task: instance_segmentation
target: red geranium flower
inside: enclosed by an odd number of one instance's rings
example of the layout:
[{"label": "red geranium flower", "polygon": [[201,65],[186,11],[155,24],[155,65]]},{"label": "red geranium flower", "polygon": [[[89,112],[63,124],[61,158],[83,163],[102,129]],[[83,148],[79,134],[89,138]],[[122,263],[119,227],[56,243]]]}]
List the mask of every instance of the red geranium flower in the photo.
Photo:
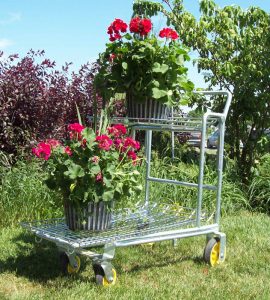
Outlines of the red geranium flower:
[{"label": "red geranium flower", "polygon": [[50,145],[43,142],[39,143],[37,147],[32,149],[32,153],[38,157],[39,158],[44,158],[44,160],[48,160],[51,154],[51,147]]},{"label": "red geranium flower", "polygon": [[97,174],[95,180],[96,178],[96,182],[103,182],[103,177],[101,172]]},{"label": "red geranium flower", "polygon": [[118,138],[114,139],[114,144],[116,148],[116,149],[120,149],[123,145],[123,143],[122,139]]},{"label": "red geranium flower", "polygon": [[136,165],[137,163],[137,156],[135,152],[131,150],[127,152],[127,156],[131,159],[132,159],[133,163],[133,165]]},{"label": "red geranium flower", "polygon": [[120,32],[126,32],[127,30],[128,25],[122,20],[120,19],[115,19],[110,25],[108,28],[107,32],[110,36],[109,40],[113,42],[114,41],[121,38]]},{"label": "red geranium flower", "polygon": [[138,33],[142,36],[144,36],[148,34],[151,30],[152,29],[152,25],[151,20],[146,18],[142,19],[140,17],[136,17],[132,19],[131,20],[129,25],[130,29],[130,32],[137,33]]},{"label": "red geranium flower", "polygon": [[96,140],[98,143],[99,148],[107,151],[110,150],[111,146],[113,143],[113,141],[106,135],[101,135],[96,138]]},{"label": "red geranium flower", "polygon": [[119,137],[126,134],[127,131],[125,126],[122,124],[116,124],[112,126],[107,128],[108,133],[111,135],[115,137]]},{"label": "red geranium flower", "polygon": [[113,23],[112,24],[113,30],[116,32],[120,32],[118,31],[125,32],[126,32],[128,26],[123,20],[119,19],[115,19]]},{"label": "red geranium flower", "polygon": [[112,34],[109,39],[111,42],[114,42],[116,39]]},{"label": "red geranium flower", "polygon": [[127,137],[124,141],[124,149],[133,148],[137,150],[141,149],[140,148],[140,144],[139,142],[134,140],[130,137]]},{"label": "red geranium flower", "polygon": [[81,140],[81,133],[82,131],[85,127],[82,125],[78,123],[75,123],[68,125],[68,129],[70,132],[70,139],[76,139]]},{"label": "red geranium flower", "polygon": [[66,154],[67,153],[70,157],[72,154],[72,152],[70,147],[68,146],[66,146],[64,150]]},{"label": "red geranium flower", "polygon": [[47,142],[46,143],[50,145],[52,147],[50,148],[55,148],[61,145],[60,141],[59,141],[55,139],[49,139],[45,141]]},{"label": "red geranium flower", "polygon": [[127,156],[133,160],[136,160],[137,158],[137,157],[136,153],[132,150],[131,150],[127,152]]},{"label": "red geranium flower", "polygon": [[69,131],[73,131],[78,133],[82,133],[81,132],[85,127],[82,125],[78,123],[74,123],[69,125],[68,124],[68,129]]},{"label": "red geranium flower", "polygon": [[150,32],[152,28],[152,24],[150,19],[145,19],[147,18],[143,19],[142,19],[140,23],[141,30],[140,35],[142,36],[146,35]]},{"label": "red geranium flower", "polygon": [[112,62],[113,62],[116,57],[117,57],[116,54],[112,53],[111,55],[110,53],[109,61]]},{"label": "red geranium flower", "polygon": [[159,36],[162,38],[171,38],[173,40],[177,39],[179,37],[178,33],[174,30],[170,28],[164,28],[160,31]]},{"label": "red geranium flower", "polygon": [[132,19],[131,20],[129,25],[130,31],[130,32],[137,33],[141,32],[140,31],[140,21],[141,21],[140,17],[136,17]]},{"label": "red geranium flower", "polygon": [[113,34],[113,28],[111,24],[108,28],[107,33],[111,35]]}]

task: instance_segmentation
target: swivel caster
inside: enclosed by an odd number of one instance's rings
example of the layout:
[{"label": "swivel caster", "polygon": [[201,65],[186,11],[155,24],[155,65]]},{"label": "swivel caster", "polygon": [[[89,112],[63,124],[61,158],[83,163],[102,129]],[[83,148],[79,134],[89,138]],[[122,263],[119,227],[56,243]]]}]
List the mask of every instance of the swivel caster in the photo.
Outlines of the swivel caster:
[{"label": "swivel caster", "polygon": [[76,255],[75,257],[76,265],[77,266],[72,266],[69,259],[68,255],[64,252],[63,251],[60,255],[60,262],[61,272],[62,270],[63,274],[68,275],[74,274],[79,272],[81,264],[80,257]]},{"label": "swivel caster", "polygon": [[101,265],[99,264],[95,264],[94,263],[93,268],[95,275],[96,284],[100,286],[108,286],[115,285],[117,277],[117,274],[115,269],[113,268],[111,269],[112,277],[108,279],[106,276],[104,271]]}]

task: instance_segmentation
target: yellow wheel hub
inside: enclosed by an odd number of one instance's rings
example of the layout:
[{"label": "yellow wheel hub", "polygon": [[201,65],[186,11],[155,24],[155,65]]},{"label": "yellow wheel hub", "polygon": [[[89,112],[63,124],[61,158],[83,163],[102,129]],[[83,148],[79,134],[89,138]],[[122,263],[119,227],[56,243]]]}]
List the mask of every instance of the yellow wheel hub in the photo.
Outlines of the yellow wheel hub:
[{"label": "yellow wheel hub", "polygon": [[210,254],[210,262],[211,266],[215,266],[215,265],[219,264],[219,260],[220,246],[220,242],[217,242],[212,249],[211,253]]},{"label": "yellow wheel hub", "polygon": [[117,277],[117,274],[115,269],[113,267],[112,271],[113,275],[113,281],[111,282],[110,283],[104,275],[103,280],[102,285],[105,286],[115,285]]},{"label": "yellow wheel hub", "polygon": [[226,255],[226,247],[224,250],[224,258],[221,262],[219,258],[220,252],[220,242],[219,238],[213,238],[209,240],[205,248],[204,255],[204,260],[212,266],[215,266],[219,264],[224,262]]},{"label": "yellow wheel hub", "polygon": [[70,263],[68,263],[67,268],[68,275],[69,274],[74,274],[78,272],[80,268],[81,264],[80,258],[79,256],[75,256],[75,259],[77,263],[77,267],[76,268],[72,267]]}]

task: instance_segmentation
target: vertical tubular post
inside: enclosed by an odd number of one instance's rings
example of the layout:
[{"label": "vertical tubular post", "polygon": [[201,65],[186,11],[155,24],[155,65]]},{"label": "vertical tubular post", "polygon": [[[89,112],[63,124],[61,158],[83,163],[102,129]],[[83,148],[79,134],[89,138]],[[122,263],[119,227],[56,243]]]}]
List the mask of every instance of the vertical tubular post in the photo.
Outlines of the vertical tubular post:
[{"label": "vertical tubular post", "polygon": [[199,177],[198,178],[198,194],[197,201],[196,220],[196,224],[198,228],[200,225],[202,201],[203,187],[204,168],[205,154],[205,146],[206,128],[207,120],[207,116],[206,114],[203,118],[202,130],[201,135],[200,157]]},{"label": "vertical tubular post", "polygon": [[146,130],[146,140],[145,144],[146,150],[146,172],[145,189],[145,205],[148,206],[149,200],[149,189],[150,189],[149,185],[150,183],[148,179],[149,179],[150,175],[150,169],[151,155],[152,137],[152,130]]},{"label": "vertical tubular post", "polygon": [[[171,150],[172,160],[174,160],[175,156],[175,144],[174,135],[175,137],[174,131],[171,131]],[[174,116],[173,108],[171,110],[171,115],[172,121]],[[171,124],[173,125],[173,121]]]},{"label": "vertical tubular post", "polygon": [[136,135],[136,131],[133,127],[131,130],[131,135],[132,139],[135,139]]},{"label": "vertical tubular post", "polygon": [[174,160],[175,156],[175,152],[174,149],[175,151],[175,146],[174,135],[175,135],[173,131],[171,133],[171,150],[172,160]]},{"label": "vertical tubular post", "polygon": [[219,223],[220,216],[221,198],[222,178],[223,167],[223,163],[224,143],[224,120],[225,122],[224,118],[220,118],[219,129],[219,134],[218,153],[218,161],[217,165],[218,179],[217,187],[216,202],[216,208],[215,221],[218,225]]}]

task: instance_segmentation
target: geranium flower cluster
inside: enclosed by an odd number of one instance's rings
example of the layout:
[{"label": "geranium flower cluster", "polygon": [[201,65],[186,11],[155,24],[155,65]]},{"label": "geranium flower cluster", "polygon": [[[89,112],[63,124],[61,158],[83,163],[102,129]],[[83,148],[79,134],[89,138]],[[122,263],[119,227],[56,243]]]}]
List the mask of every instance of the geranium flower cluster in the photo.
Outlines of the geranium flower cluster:
[{"label": "geranium flower cluster", "polygon": [[[136,151],[140,149],[140,143],[136,141],[130,137],[126,137],[127,130],[125,126],[121,124],[116,124],[112,126],[107,128],[107,134],[96,136],[95,141],[97,145],[100,150],[108,151],[113,150],[117,151],[121,154],[119,159],[122,159],[125,155],[132,160],[134,164],[136,164],[137,156]],[[72,149],[68,146],[63,146],[59,140],[51,139],[44,142],[40,142],[37,147],[32,149],[32,153],[39,158],[46,160],[48,160],[52,154],[53,149],[58,148],[63,154],[72,155]],[[84,126],[78,123],[73,123],[68,126],[70,140],[81,141],[81,146],[83,149],[86,145],[86,140],[82,138],[82,132],[85,128]],[[91,158],[92,163],[99,163],[100,157],[96,155]]]},{"label": "geranium flower cluster", "polygon": [[[151,31],[152,27],[152,23],[150,19],[146,18],[134,17],[136,18],[132,18],[129,25],[129,29],[131,33],[139,34],[141,36],[147,36],[150,31]],[[113,23],[109,26],[107,32],[110,36],[109,40],[113,42],[116,40],[121,39],[120,31],[122,32],[126,32],[128,26],[123,20],[119,19],[115,19]],[[178,33],[174,30],[170,28],[163,28],[159,33],[159,37],[169,39],[175,40],[179,38],[179,37]],[[112,62],[115,57],[116,56],[112,56],[111,55],[110,59]]]},{"label": "geranium flower cluster", "polygon": [[50,157],[54,148],[61,147],[64,153],[65,153],[70,156],[72,155],[72,152],[69,146],[63,147],[60,141],[53,139],[49,139],[44,142],[40,142],[37,146],[37,147],[32,149],[32,153],[39,158],[43,158],[44,160],[48,160]]},{"label": "geranium flower cluster", "polygon": [[150,32],[152,28],[152,24],[150,19],[145,18],[141,19],[140,17],[136,17],[132,19],[131,20],[129,25],[130,31],[130,32],[135,33],[141,34],[139,35],[141,36],[145,36]]},{"label": "geranium flower cluster", "polygon": [[137,169],[139,167],[138,163],[141,159],[138,158],[137,153],[140,148],[140,143],[128,136],[127,128],[122,124],[115,124],[108,127],[101,121],[97,132],[92,128],[85,127],[78,123],[74,123],[67,126],[69,137],[66,141],[60,141],[53,139],[42,141],[36,147],[32,149],[32,153],[46,163],[47,176],[45,182],[48,187],[61,192],[65,201],[70,201],[73,203],[86,203],[90,201],[101,201],[110,202],[113,200],[121,199],[123,195],[130,196],[141,191],[141,186],[139,183],[139,178],[140,174]]},{"label": "geranium flower cluster", "polygon": [[125,31],[126,33],[128,25],[122,20],[120,19],[115,19],[108,28],[107,32],[110,36],[110,41],[114,41],[121,38],[121,36],[120,32],[124,33]]},{"label": "geranium flower cluster", "polygon": [[69,136],[70,134],[70,139],[76,139],[80,140],[81,138],[81,133],[82,131],[85,127],[82,125],[78,123],[74,123],[69,125],[68,124]]},{"label": "geranium flower cluster", "polygon": [[175,40],[179,38],[179,37],[178,33],[174,30],[170,28],[164,28],[160,31],[159,36],[159,37],[169,39]]},{"label": "geranium flower cluster", "polygon": [[115,147],[120,153],[120,159],[122,159],[126,153],[128,158],[132,159],[134,164],[136,164],[137,158],[137,156],[136,151],[140,149],[140,143],[130,137],[125,136],[127,131],[125,126],[121,124],[116,124],[112,126],[107,128],[108,135],[103,135],[96,138],[96,141],[100,142],[99,143],[99,147],[107,151],[111,149],[111,147]]}]

